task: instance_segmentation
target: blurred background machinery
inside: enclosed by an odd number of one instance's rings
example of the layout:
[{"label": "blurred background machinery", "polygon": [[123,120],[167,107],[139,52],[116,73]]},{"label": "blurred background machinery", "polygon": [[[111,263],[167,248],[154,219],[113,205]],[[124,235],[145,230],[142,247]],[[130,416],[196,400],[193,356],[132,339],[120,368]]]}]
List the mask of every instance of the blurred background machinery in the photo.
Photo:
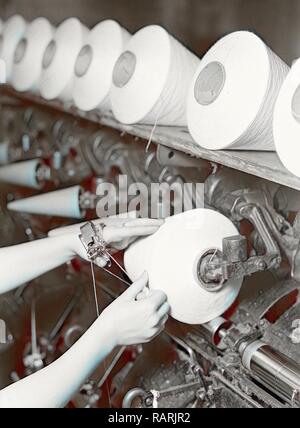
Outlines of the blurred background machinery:
[{"label": "blurred background machinery", "polygon": [[[300,200],[298,190],[286,187],[275,180],[268,180],[223,166],[219,163],[195,158],[154,142],[146,152],[147,140],[128,132],[102,124],[96,114],[82,115],[72,108],[65,109],[58,103],[46,103],[27,94],[21,96],[5,86],[1,90],[0,107],[0,182],[0,246],[6,246],[43,237],[52,229],[97,216],[97,186],[105,181],[117,184],[121,175],[126,176],[129,184],[139,182],[149,186],[153,183],[202,183],[204,187],[205,205],[221,212],[235,222],[243,238],[224,244],[225,261],[220,255],[215,264],[203,263],[198,272],[217,286],[243,268],[248,275],[239,298],[227,313],[207,325],[193,327],[170,320],[164,333],[148,345],[117,349],[98,369],[69,403],[69,407],[195,407],[199,408],[210,407],[300,407],[300,321],[299,280]],[[119,20],[131,31],[153,22],[159,22],[200,54],[219,36],[242,27],[258,31],[262,36],[267,35],[270,44],[287,61],[299,56],[298,30],[299,2],[295,0],[273,0],[244,2],[240,0],[188,0],[159,0],[148,2],[115,0],[108,2],[98,0],[53,2],[26,0],[2,0],[0,10],[3,19],[14,13],[20,13],[29,20],[38,15],[47,16],[54,24],[71,15],[78,15],[88,26],[108,17]],[[6,344],[0,344],[0,388],[43,368],[65,352],[86,330],[96,317],[89,265],[79,260],[74,261],[0,298],[0,319],[5,320],[7,327]],[[124,284],[97,269],[97,291],[100,304],[103,309],[124,290]],[[59,191],[63,192],[66,210],[57,212],[51,201],[47,206],[47,199],[30,199],[31,210],[7,210],[26,198],[46,196]],[[166,216],[162,199],[156,207],[157,216]],[[282,29],[288,24],[290,38],[275,29],[279,24]],[[15,170],[30,172],[30,177],[24,173],[21,181],[16,180]],[[118,200],[118,204],[127,212],[129,201]],[[189,202],[191,208],[196,204],[191,193]],[[116,256],[122,263],[122,253]]]},{"label": "blurred background machinery", "polygon": [[[6,246],[42,237],[51,229],[79,221],[96,217],[97,185],[103,181],[118,184],[119,175],[126,175],[129,183],[141,182],[148,186],[152,183],[202,183],[205,190],[205,205],[223,213],[234,221],[243,237],[227,244],[226,274],[219,267],[224,265],[224,259],[204,264],[198,272],[216,286],[241,269],[246,269],[247,276],[240,296],[228,313],[208,325],[193,327],[171,320],[165,332],[149,345],[117,349],[87,382],[68,406],[77,407],[299,407],[300,375],[300,309],[298,301],[299,283],[299,191],[207,161],[197,159],[155,143],[146,151],[147,141],[99,124],[53,104],[47,105],[38,99],[14,93],[11,89],[4,87],[1,98],[1,144],[5,146],[7,158],[0,170],[0,175],[7,167],[22,168],[38,158],[34,168],[35,180],[14,183],[15,178],[4,176],[10,184],[1,183],[1,245]],[[57,358],[83,334],[96,317],[93,298],[89,265],[77,260],[0,298],[0,317],[7,322],[7,344],[0,347],[1,387],[39,370]],[[73,200],[74,188],[77,196],[75,214],[62,212],[61,217],[45,199],[43,211],[36,203],[36,212],[22,212],[7,210],[7,206],[30,197],[45,198],[53,192],[64,191],[65,206],[69,205],[70,188]],[[124,290],[124,284],[97,269],[97,285],[101,307],[105,307]],[[164,211],[158,201],[157,216],[164,216]],[[118,204],[126,211],[128,207],[119,199]],[[191,194],[190,207],[196,205]],[[122,262],[122,253],[116,256]]]}]

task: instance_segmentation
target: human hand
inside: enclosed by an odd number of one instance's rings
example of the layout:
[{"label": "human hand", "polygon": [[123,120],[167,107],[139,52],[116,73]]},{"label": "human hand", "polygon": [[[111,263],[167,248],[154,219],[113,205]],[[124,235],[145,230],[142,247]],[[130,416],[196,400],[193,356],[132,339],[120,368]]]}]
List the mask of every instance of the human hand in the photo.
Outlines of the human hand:
[{"label": "human hand", "polygon": [[162,225],[164,224],[164,220],[152,219],[146,218],[141,219],[116,219],[107,219],[107,221],[102,222],[103,226],[103,238],[108,245],[112,248],[116,250],[124,250],[139,238],[149,236],[157,232]]},{"label": "human hand", "polygon": [[[151,235],[157,232],[160,227],[164,224],[164,220],[148,219],[134,219],[106,218],[108,219],[92,221],[96,226],[100,224],[103,226],[102,232],[104,241],[107,243],[108,247],[116,251],[119,251],[125,249],[139,238]],[[69,247],[70,251],[76,256],[76,255],[88,261],[87,253],[79,237],[80,231],[80,227],[86,223],[81,224],[64,228],[65,236],[68,237]],[[107,261],[99,257],[96,261],[96,264],[103,268],[106,265]],[[49,233],[50,237],[60,236],[62,234],[58,228],[57,230]]]},{"label": "human hand", "polygon": [[170,310],[166,295],[162,292],[157,290],[148,292],[145,298],[145,292],[148,282],[148,274],[144,273],[136,282],[106,309],[102,313],[99,319],[101,326],[106,325],[113,337],[116,346],[126,346],[138,344],[148,343],[163,331],[168,318],[168,314]]}]

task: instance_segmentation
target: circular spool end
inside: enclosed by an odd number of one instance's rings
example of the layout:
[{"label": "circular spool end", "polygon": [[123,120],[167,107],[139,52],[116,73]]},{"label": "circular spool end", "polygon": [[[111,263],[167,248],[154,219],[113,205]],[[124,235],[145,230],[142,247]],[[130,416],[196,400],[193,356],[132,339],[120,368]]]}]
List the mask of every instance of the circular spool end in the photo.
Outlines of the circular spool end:
[{"label": "circular spool end", "polygon": [[295,91],[292,99],[291,108],[293,116],[298,123],[300,124],[300,84],[299,84]]},{"label": "circular spool end", "polygon": [[2,53],[4,41],[3,34],[0,34],[0,56]]},{"label": "circular spool end", "polygon": [[80,51],[77,58],[75,66],[75,75],[79,78],[80,78],[86,75],[90,67],[93,60],[94,53],[93,52],[93,48],[89,45],[85,45]]},{"label": "circular spool end", "polygon": [[194,87],[194,96],[197,102],[202,105],[205,106],[212,104],[220,95],[224,87],[226,80],[226,74],[225,67],[219,62],[215,61],[208,64],[199,74],[196,80]]},{"label": "circular spool end", "polygon": [[57,49],[57,45],[55,40],[52,40],[48,45],[45,51],[43,58],[42,65],[43,69],[47,69],[52,63],[54,59]]},{"label": "circular spool end", "polygon": [[27,38],[23,37],[19,42],[16,48],[14,56],[14,63],[16,64],[20,64],[24,58],[25,56],[28,45],[28,43]]},{"label": "circular spool end", "polygon": [[113,83],[116,87],[121,88],[127,85],[127,84],[131,79],[135,71],[136,67],[137,61],[136,57],[134,53],[130,51],[124,51],[120,56],[116,63],[113,73]]}]

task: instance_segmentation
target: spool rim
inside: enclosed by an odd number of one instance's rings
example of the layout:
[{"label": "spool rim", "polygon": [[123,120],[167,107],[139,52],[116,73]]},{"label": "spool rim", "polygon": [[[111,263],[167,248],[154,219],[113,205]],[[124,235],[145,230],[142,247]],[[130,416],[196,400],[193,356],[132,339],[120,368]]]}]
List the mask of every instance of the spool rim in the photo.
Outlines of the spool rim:
[{"label": "spool rim", "polygon": [[199,73],[194,85],[194,96],[196,101],[203,106],[207,106],[211,104],[217,100],[224,88],[226,81],[226,71],[224,65],[217,61],[212,61],[205,66]]},{"label": "spool rim", "polygon": [[28,48],[28,41],[27,37],[22,37],[18,43],[14,54],[14,62],[15,64],[19,64],[23,61],[26,54],[26,52]]},{"label": "spool rim", "polygon": [[93,60],[94,54],[92,46],[88,44],[85,44],[81,49],[77,57],[75,65],[75,73],[76,77],[80,78],[86,76],[91,66]]},{"label": "spool rim", "polygon": [[50,41],[45,51],[42,62],[42,66],[44,70],[50,67],[54,60],[57,50],[57,44],[55,40],[54,39]]},{"label": "spool rim", "polygon": [[[157,104],[166,85],[170,71],[171,63],[170,59],[171,53],[171,38],[168,32],[158,25],[152,25],[144,28],[134,35],[127,46],[127,50],[132,50],[137,57],[136,72],[137,79],[139,82],[139,88],[136,90],[138,94],[141,85],[140,82],[143,81],[143,74],[140,69],[139,64],[139,55],[142,55],[148,62],[152,60],[152,58],[148,56],[148,50],[142,49],[140,45],[144,44],[141,41],[146,32],[153,30],[151,37],[156,40],[159,40],[160,46],[160,50],[164,52],[164,57],[168,63],[168,67],[158,64],[156,70],[156,74],[160,74],[160,79],[156,82],[156,86],[153,86],[153,72],[150,78],[147,76],[152,89],[143,98],[136,103],[136,107],[134,112],[130,112],[128,108],[126,111],[120,109],[120,96],[122,100],[121,104],[128,103],[128,92],[132,79],[121,89],[114,85],[114,88],[112,98],[112,105],[113,111],[118,120],[123,123],[128,124],[138,123],[144,120]],[[153,42],[151,55],[155,55],[153,47],[156,43]],[[119,91],[123,90],[122,97]]]},{"label": "spool rim", "polygon": [[113,83],[116,87],[121,88],[125,87],[130,81],[133,77],[136,70],[137,63],[137,59],[135,54],[129,50],[125,50],[119,57],[115,65],[113,72]]}]

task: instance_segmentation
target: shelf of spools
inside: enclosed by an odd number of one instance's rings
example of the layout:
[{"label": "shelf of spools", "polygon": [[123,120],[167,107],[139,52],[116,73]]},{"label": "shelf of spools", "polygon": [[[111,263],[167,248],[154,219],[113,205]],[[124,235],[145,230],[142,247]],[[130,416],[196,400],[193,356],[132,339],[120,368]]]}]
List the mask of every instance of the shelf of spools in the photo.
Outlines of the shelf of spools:
[{"label": "shelf of spools", "polygon": [[25,104],[33,103],[42,107],[56,110],[93,123],[110,127],[118,130],[122,133],[127,133],[145,140],[146,145],[149,141],[151,135],[152,144],[160,144],[180,151],[192,156],[207,160],[214,163],[222,165],[266,179],[295,189],[300,190],[300,179],[289,172],[282,164],[276,152],[226,150],[216,151],[207,150],[195,143],[189,133],[187,128],[175,127],[157,126],[154,131],[152,126],[140,125],[129,126],[121,124],[115,120],[112,114],[101,115],[98,111],[94,111],[86,113],[78,109],[73,105],[65,105],[58,101],[46,101],[40,97],[30,93],[21,93],[17,92],[8,86],[2,86],[1,95],[16,99]]}]

